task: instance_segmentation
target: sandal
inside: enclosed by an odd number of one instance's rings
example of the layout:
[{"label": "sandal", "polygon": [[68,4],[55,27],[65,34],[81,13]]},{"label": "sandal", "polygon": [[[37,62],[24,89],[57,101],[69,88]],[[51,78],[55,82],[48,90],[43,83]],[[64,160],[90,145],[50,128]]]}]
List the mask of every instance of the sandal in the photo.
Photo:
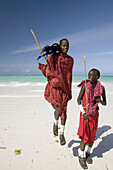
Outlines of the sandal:
[{"label": "sandal", "polygon": [[61,145],[65,145],[66,143],[66,141],[64,135],[60,134],[60,143]]},{"label": "sandal", "polygon": [[58,136],[58,125],[55,125],[55,122],[53,125],[53,134],[56,136]]},{"label": "sandal", "polygon": [[93,162],[92,158],[91,158],[89,153],[86,152],[86,160],[88,164],[92,164]]},{"label": "sandal", "polygon": [[82,159],[79,155],[78,157],[80,165],[83,169],[88,169],[88,167],[83,157]]}]

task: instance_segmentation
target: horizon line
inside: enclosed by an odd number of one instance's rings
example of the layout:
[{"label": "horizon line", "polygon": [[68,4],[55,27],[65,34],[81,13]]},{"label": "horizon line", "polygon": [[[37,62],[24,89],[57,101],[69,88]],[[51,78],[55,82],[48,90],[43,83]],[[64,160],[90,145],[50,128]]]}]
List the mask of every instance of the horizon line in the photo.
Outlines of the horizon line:
[{"label": "horizon line", "polygon": [[[31,75],[25,74],[0,74],[0,76],[44,76],[46,78],[44,75],[36,74],[29,74]],[[78,74],[76,75],[71,75],[74,76],[86,76],[83,74]],[[104,76],[108,76],[113,77],[113,75],[100,75],[100,77]]]}]

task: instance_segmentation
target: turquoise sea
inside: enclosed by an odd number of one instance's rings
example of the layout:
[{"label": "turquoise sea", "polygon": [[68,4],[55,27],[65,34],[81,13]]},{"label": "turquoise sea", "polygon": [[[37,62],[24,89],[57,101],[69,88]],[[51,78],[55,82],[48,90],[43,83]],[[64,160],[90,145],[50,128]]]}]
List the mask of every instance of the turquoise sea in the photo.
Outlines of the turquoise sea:
[{"label": "turquoise sea", "polygon": [[38,82],[45,83],[46,82],[46,78],[43,76],[33,76],[35,75],[31,76],[32,75],[28,76],[30,75],[2,75],[4,76],[0,76],[0,83],[1,83],[5,82],[3,83],[7,82],[5,83],[12,82]]},{"label": "turquoise sea", "polygon": [[[5,83],[9,83],[13,82],[18,83],[20,82],[21,83],[31,82],[36,83],[34,82],[39,83],[45,83],[47,82],[45,77],[42,75],[15,75],[17,76],[11,75],[6,76],[8,75],[0,75],[0,84]],[[113,83],[113,76],[101,76],[99,80],[100,82]],[[81,76],[76,75],[78,76],[73,76],[72,81],[74,83],[78,83],[85,79],[85,76],[79,75]]]},{"label": "turquoise sea", "polygon": [[[9,76],[11,75],[5,76],[7,75],[1,76],[0,74],[0,97],[15,97],[13,96],[20,97],[25,97],[27,96],[32,97],[43,96],[44,90],[47,83],[47,81],[45,77],[43,75],[39,76],[19,76]],[[112,89],[111,91],[113,80],[113,76],[101,76],[102,77],[98,80],[106,87],[107,92],[109,89],[111,94]],[[81,81],[85,79],[85,76],[73,76],[72,81],[72,91],[76,94],[78,93],[79,89],[77,86]]]}]

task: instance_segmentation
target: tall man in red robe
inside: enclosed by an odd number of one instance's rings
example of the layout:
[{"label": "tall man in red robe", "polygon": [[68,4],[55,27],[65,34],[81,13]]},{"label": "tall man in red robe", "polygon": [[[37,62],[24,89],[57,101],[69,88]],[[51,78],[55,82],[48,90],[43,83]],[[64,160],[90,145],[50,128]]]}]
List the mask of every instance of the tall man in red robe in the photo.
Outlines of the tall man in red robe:
[{"label": "tall man in red robe", "polygon": [[67,115],[67,105],[68,101],[72,98],[71,92],[72,78],[72,70],[74,61],[72,57],[68,55],[67,54],[69,47],[69,41],[66,39],[62,39],[61,41],[60,39],[60,44],[61,52],[55,54],[55,56],[54,57],[52,53],[47,59],[49,66],[42,64],[39,63],[39,65],[38,69],[40,69],[45,77],[47,77],[48,82],[46,86],[44,95],[46,100],[52,105],[55,110],[54,115],[54,117],[53,132],[55,136],[58,136],[58,121],[60,116],[61,118],[61,123],[60,140],[60,144],[63,145],[66,143],[65,137],[64,136],[64,132]]}]

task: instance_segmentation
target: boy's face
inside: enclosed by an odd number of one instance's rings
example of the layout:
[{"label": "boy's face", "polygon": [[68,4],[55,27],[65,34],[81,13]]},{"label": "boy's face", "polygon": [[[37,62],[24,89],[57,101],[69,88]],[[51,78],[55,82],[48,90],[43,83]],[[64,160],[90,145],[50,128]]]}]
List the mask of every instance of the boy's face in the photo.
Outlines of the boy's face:
[{"label": "boy's face", "polygon": [[62,40],[61,43],[61,45],[60,45],[62,53],[67,54],[69,48],[69,44],[67,40]]},{"label": "boy's face", "polygon": [[91,70],[93,71],[90,71],[88,75],[88,80],[89,78],[90,83],[96,82],[98,78],[98,75],[96,71],[95,70]]}]

